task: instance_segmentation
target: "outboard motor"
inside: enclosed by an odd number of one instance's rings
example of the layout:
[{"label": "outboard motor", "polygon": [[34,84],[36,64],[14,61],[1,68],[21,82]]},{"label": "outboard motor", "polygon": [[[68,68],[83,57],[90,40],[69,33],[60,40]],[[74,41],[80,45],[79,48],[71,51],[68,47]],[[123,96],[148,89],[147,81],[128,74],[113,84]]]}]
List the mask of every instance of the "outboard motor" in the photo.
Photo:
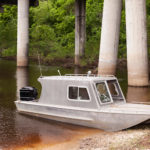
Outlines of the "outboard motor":
[{"label": "outboard motor", "polygon": [[20,89],[20,100],[25,101],[31,101],[36,99],[38,94],[37,89],[33,87],[31,87],[27,86],[29,87],[24,87]]}]

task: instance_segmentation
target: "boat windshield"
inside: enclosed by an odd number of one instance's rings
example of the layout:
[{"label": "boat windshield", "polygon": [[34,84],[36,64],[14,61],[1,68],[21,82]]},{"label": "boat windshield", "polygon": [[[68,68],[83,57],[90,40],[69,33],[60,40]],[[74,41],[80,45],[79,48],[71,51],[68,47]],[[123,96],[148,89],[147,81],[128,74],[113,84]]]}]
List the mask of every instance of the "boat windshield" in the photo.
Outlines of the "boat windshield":
[{"label": "boat windshield", "polygon": [[113,100],[115,103],[115,101],[119,101],[124,100],[122,93],[118,84],[116,80],[109,80],[111,81],[107,81],[108,86]]},{"label": "boat windshield", "polygon": [[102,83],[96,83],[96,86],[100,100],[101,100],[101,103],[106,103],[111,102],[111,99],[106,86],[105,82],[100,82]]}]

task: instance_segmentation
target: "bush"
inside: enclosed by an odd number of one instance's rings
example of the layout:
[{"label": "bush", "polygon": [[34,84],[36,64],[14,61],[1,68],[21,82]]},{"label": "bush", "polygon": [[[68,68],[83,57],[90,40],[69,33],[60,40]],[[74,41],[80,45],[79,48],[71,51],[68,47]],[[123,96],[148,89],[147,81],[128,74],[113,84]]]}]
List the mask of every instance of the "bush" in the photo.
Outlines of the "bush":
[{"label": "bush", "polygon": [[3,6],[4,8],[4,13],[0,13],[0,45],[1,55],[7,56],[7,53],[10,57],[10,55],[14,56],[16,53],[17,36],[17,16],[16,18],[17,14],[16,15],[17,11],[17,7],[15,6],[9,6],[5,5]]},{"label": "bush", "polygon": [[[74,4],[74,0],[39,0],[39,6],[30,8],[30,35],[29,56],[36,56],[38,51],[45,59],[49,59],[70,57],[74,57],[75,43],[74,39],[75,35],[75,17],[74,13],[75,9]],[[85,62],[92,62],[98,59],[99,53],[99,48],[102,18],[103,0],[87,0],[86,5],[87,5],[86,10],[86,42],[85,55],[82,63],[85,64]],[[0,54],[3,56],[16,56],[17,32],[17,6],[10,6],[4,5],[4,12],[0,14]],[[122,17],[120,31],[120,35],[119,54],[118,52],[119,58],[126,58],[126,30],[125,23],[126,25],[125,18],[125,6],[123,5]],[[147,11],[148,15],[147,19],[148,23],[147,22],[148,34],[148,43],[149,57],[150,55],[150,11]],[[150,10],[150,0],[147,0],[147,10]]]}]

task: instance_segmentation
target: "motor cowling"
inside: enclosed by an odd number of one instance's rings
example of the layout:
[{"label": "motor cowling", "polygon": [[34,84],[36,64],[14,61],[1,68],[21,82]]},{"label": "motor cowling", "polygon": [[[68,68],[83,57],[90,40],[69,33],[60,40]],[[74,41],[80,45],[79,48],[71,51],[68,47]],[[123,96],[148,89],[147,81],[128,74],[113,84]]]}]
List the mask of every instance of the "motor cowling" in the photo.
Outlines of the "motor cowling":
[{"label": "motor cowling", "polygon": [[20,100],[25,101],[31,101],[36,99],[38,94],[37,89],[33,87],[27,86],[28,87],[24,87],[20,89]]}]

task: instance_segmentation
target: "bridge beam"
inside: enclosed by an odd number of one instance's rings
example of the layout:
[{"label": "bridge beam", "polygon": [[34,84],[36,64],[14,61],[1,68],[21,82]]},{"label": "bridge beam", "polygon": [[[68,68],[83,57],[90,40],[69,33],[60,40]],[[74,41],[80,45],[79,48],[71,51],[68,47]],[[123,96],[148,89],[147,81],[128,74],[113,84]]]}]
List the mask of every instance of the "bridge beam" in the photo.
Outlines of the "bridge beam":
[{"label": "bridge beam", "polygon": [[99,62],[98,69],[98,73],[99,75],[104,74],[112,74],[114,75],[116,71],[117,59],[118,50],[119,38],[120,28],[121,16],[122,4],[122,0],[104,0],[103,14],[102,25],[101,37],[100,46]]},{"label": "bridge beam", "polygon": [[148,72],[148,59],[147,44],[147,40],[146,21],[146,0],[126,0],[126,20],[127,40],[127,55],[128,75],[128,84],[132,86],[147,86],[149,81]]},{"label": "bridge beam", "polygon": [[80,63],[80,56],[83,56],[84,55],[85,47],[86,31],[85,22],[86,8],[86,0],[76,0],[75,3],[75,65],[79,65]]},{"label": "bridge beam", "polygon": [[28,32],[29,28],[29,0],[18,0],[18,24],[17,41],[17,66],[22,67],[28,66],[28,54],[29,38],[29,30]]}]

